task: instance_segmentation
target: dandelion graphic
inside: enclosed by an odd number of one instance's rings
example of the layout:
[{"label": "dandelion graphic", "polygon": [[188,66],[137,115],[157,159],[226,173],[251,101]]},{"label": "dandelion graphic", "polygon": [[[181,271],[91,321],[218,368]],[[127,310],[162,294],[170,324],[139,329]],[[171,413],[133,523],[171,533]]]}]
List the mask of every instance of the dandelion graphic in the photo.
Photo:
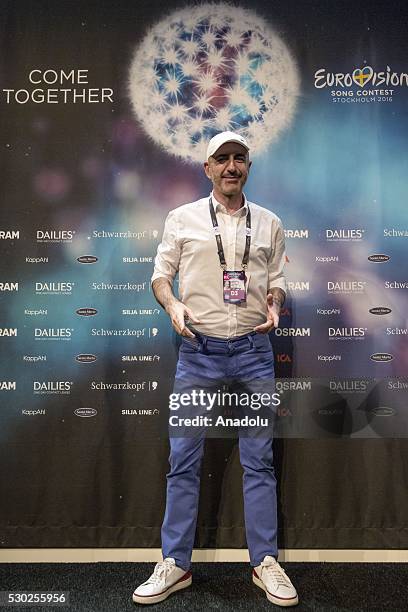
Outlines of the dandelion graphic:
[{"label": "dandelion graphic", "polygon": [[285,44],[269,25],[252,10],[236,7],[227,3],[206,3],[173,12],[150,30],[135,51],[130,69],[129,90],[134,110],[146,133],[165,150],[188,161],[203,163],[208,140],[219,131],[234,130],[248,139],[252,154],[261,152],[289,125],[294,114],[299,88],[299,82],[296,64]]}]

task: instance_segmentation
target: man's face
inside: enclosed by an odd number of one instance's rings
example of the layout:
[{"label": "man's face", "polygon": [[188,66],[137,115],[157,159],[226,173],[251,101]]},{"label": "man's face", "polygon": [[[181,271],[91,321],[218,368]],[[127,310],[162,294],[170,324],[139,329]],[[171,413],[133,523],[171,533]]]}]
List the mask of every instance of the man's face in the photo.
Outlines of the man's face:
[{"label": "man's face", "polygon": [[212,182],[215,189],[226,196],[231,196],[240,194],[247,179],[251,164],[247,150],[240,143],[229,142],[222,145],[204,164],[205,173]]}]

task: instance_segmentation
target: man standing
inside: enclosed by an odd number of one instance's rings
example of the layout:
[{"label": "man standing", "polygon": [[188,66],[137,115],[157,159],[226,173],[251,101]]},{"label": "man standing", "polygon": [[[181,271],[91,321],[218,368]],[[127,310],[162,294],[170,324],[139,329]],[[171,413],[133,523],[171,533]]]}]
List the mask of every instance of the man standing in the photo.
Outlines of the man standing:
[{"label": "man standing", "polygon": [[[217,381],[230,381],[253,394],[255,390],[274,391],[274,362],[268,332],[278,326],[280,310],[285,298],[285,280],[283,274],[285,259],[284,234],[280,219],[273,213],[247,200],[242,191],[251,166],[247,141],[241,135],[231,132],[222,132],[213,137],[208,145],[204,171],[214,186],[211,196],[179,207],[169,213],[156,257],[152,285],[156,299],[165,309],[176,332],[182,336],[174,388],[175,392],[188,392],[197,387],[212,388]],[[167,499],[162,531],[163,561],[157,564],[151,577],[136,589],[132,597],[135,602],[144,604],[161,602],[172,592],[188,587],[192,581],[190,566],[195,534],[199,495],[200,470],[205,434],[202,427],[194,436],[174,433],[170,427],[170,471],[167,477]],[[298,603],[297,591],[278,562],[276,480],[273,467],[272,436],[243,429],[239,433],[240,460],[244,471],[243,485],[246,533],[254,583],[265,591],[268,600],[280,606],[292,606]],[[172,293],[173,279],[179,273],[179,299]]]}]

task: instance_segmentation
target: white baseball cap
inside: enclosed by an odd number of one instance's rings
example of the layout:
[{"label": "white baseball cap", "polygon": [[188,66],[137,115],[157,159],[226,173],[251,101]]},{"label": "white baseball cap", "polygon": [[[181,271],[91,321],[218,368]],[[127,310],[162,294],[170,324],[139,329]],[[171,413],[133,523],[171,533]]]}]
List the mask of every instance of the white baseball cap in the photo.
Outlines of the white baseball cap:
[{"label": "white baseball cap", "polygon": [[245,138],[239,134],[235,133],[231,131],[225,131],[215,135],[209,142],[207,149],[207,159],[213,155],[222,145],[228,142],[235,142],[241,145],[249,152],[249,146]]}]

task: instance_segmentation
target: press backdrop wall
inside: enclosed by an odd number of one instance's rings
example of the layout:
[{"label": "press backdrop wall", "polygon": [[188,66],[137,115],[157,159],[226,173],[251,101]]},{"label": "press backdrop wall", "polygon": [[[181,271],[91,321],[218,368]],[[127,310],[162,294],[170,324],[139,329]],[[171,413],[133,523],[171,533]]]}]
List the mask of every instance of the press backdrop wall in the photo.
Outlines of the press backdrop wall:
[{"label": "press backdrop wall", "polygon": [[[168,465],[167,417],[178,343],[162,308],[155,302],[148,283],[166,215],[171,208],[209,194],[210,186],[199,162],[205,140],[220,129],[233,128],[249,136],[255,153],[246,192],[249,198],[279,215],[286,229],[288,294],[279,330],[271,335],[282,402],[274,445],[279,487],[280,547],[291,548],[408,548],[407,439],[407,256],[408,222],[406,199],[407,155],[407,8],[405,3],[263,1],[208,5],[162,2],[17,2],[2,3],[0,73],[1,168],[0,275],[0,375],[1,507],[0,546],[8,547],[159,547]],[[236,439],[207,439],[196,544],[200,547],[245,547],[240,467]]]}]

